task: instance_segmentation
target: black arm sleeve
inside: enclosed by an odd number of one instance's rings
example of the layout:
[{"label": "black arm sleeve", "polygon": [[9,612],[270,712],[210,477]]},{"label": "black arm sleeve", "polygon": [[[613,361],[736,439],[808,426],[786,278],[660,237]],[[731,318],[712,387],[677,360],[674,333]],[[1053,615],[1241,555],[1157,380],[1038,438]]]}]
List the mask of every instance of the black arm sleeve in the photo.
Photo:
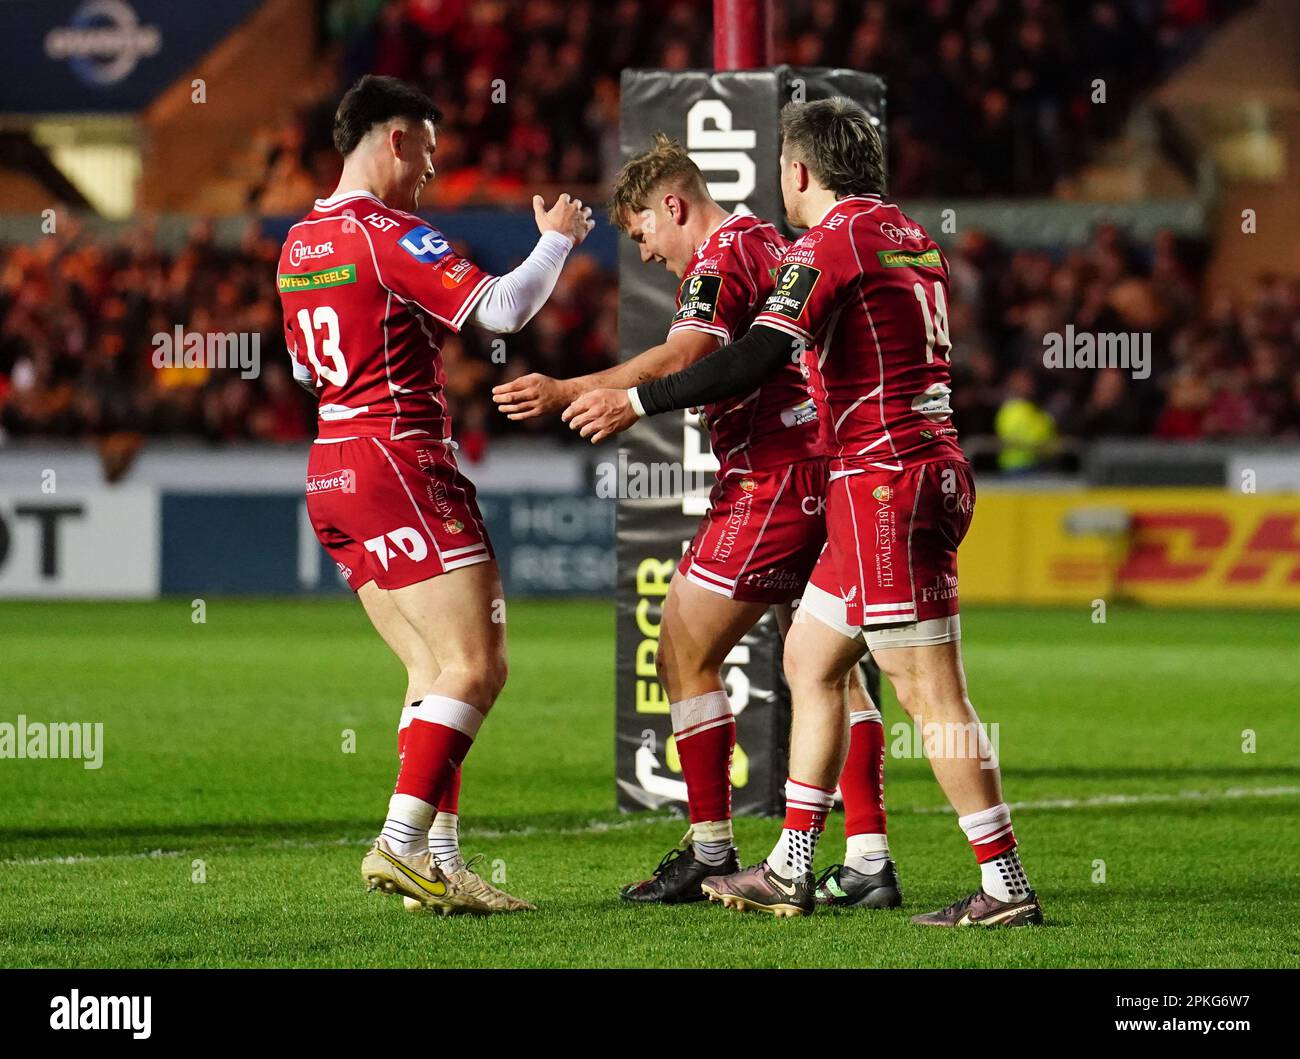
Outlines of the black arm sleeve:
[{"label": "black arm sleeve", "polygon": [[636,386],[638,397],[647,415],[704,405],[729,397],[746,394],[757,388],[785,363],[789,363],[797,341],[784,331],[756,323],[742,338],[717,350],[682,371]]}]

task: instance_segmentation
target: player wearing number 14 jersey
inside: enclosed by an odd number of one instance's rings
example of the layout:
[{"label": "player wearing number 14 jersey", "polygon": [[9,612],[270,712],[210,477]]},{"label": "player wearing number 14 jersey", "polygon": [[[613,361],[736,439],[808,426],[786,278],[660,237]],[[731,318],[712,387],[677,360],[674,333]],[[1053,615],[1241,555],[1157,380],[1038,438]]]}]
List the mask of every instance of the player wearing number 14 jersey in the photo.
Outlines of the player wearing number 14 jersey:
[{"label": "player wearing number 14 jersey", "polygon": [[717,400],[744,391],[788,362],[791,346],[818,348],[811,381],[818,409],[830,428],[831,454],[826,500],[828,542],[802,601],[783,656],[794,703],[789,772],[806,796],[788,800],[785,827],[771,857],[750,869],[704,880],[703,890],[729,907],[758,909],[781,916],[812,911],[810,865],[844,749],[837,684],[868,649],[893,685],[902,707],[925,727],[928,758],[981,867],[981,889],[940,911],[913,918],[918,924],[938,926],[1016,926],[1042,923],[1042,910],[1021,865],[996,759],[969,701],[959,647],[957,551],[971,521],[975,489],[951,420],[946,260],[923,229],[885,199],[882,144],[867,113],[846,99],[787,105],[782,112],[781,188],[789,222],[807,230],[786,252],[770,295],[747,335],[683,371],[639,386],[625,394],[591,393],[571,407],[568,418],[586,433],[620,430],[641,415]]},{"label": "player wearing number 14 jersey", "polygon": [[433,173],[436,108],[420,91],[390,77],[364,77],[345,95],[336,115],[333,140],[345,159],[339,187],[289,230],[277,269],[286,340],[296,378],[319,400],[319,429],[307,464],[307,510],[317,536],[359,598],[376,629],[407,668],[408,682],[399,729],[400,770],[381,833],[361,865],[366,884],[444,913],[517,911],[532,907],[483,881],[462,859],[458,841],[460,766],[505,680],[505,647],[501,581],[473,487],[457,466],[440,349],[447,336],[471,324],[496,332],[514,332],[528,321],[550,295],[568,253],[591,230],[590,210],[564,195],[549,212],[533,200],[541,238],[528,258],[507,276],[490,276],[453,250],[443,235],[410,212]]},{"label": "player wearing number 14 jersey", "polygon": [[[736,721],[720,670],[727,655],[773,604],[780,624],[788,625],[789,603],[801,593],[825,539],[822,497],[827,479],[822,426],[808,391],[807,368],[794,357],[757,387],[704,407],[712,449],[720,464],[708,509],[673,578],[663,608],[656,668],[669,702],[676,753],[681,763],[691,824],[684,846],[665,855],[651,877],[622,888],[622,899],[639,904],[703,901],[702,878],[739,868],[732,832],[729,765],[736,742]],[[562,380],[532,374],[496,387],[494,400],[513,419],[559,410],[583,390],[644,382],[696,361],[747,329],[773,290],[773,278],[788,244],[772,224],[745,213],[729,213],[712,198],[699,168],[680,144],[661,133],[647,150],[628,160],[614,184],[610,218],[637,246],[643,263],[660,262],[679,279],[676,311],[663,342],[600,374]],[[828,897],[835,903],[874,908],[895,906],[902,901],[896,871],[888,850],[882,790],[884,729],[857,669],[845,674],[843,693],[852,733],[842,781],[846,811],[848,885]]]}]

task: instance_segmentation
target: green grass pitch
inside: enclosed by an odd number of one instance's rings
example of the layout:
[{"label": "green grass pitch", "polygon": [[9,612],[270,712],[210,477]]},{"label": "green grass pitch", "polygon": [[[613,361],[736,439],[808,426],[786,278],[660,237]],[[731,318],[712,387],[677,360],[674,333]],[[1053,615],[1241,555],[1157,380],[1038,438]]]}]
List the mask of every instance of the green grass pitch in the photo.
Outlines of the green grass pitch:
[{"label": "green grass pitch", "polygon": [[[642,909],[619,904],[617,887],[648,872],[684,829],[668,814],[621,815],[613,809],[612,608],[608,602],[518,602],[511,607],[511,681],[468,763],[462,804],[467,852],[480,851],[505,871],[508,888],[539,903],[537,914],[479,919],[406,915],[397,900],[363,892],[358,861],[381,820],[395,771],[395,721],[404,679],[354,601],[208,600],[206,624],[192,624],[188,599],[145,603],[0,603],[0,721],[103,721],[104,767],[94,772],[73,761],[0,760],[0,966],[637,966],[814,967],[1300,966],[1295,914],[1300,882],[1300,744],[1295,717],[1300,659],[1295,616],[1261,613],[1161,612],[1112,608],[1106,625],[1080,610],[968,609],[963,626],[972,694],[984,721],[999,723],[1006,784],[1026,865],[1044,900],[1049,926],[1037,931],[924,931],[899,912],[835,912],[787,922],[705,906]],[[890,758],[887,768],[891,839],[911,913],[944,905],[975,887],[975,863],[923,760]],[[778,832],[774,820],[741,820],[737,830],[744,860],[763,856]],[[818,861],[829,864],[842,855],[842,816],[832,815]],[[887,727],[902,720],[896,704],[885,701]],[[345,729],[355,732],[355,753],[343,753]]]}]

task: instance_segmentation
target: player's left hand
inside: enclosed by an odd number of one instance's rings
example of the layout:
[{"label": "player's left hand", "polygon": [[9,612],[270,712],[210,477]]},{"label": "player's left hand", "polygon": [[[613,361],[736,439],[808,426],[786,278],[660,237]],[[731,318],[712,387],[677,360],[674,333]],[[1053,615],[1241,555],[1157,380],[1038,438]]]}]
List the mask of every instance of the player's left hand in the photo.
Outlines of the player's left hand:
[{"label": "player's left hand", "polygon": [[639,419],[631,405],[627,391],[623,389],[597,389],[585,393],[570,404],[561,417],[573,429],[579,431],[582,437],[589,438],[595,444],[632,426]]}]

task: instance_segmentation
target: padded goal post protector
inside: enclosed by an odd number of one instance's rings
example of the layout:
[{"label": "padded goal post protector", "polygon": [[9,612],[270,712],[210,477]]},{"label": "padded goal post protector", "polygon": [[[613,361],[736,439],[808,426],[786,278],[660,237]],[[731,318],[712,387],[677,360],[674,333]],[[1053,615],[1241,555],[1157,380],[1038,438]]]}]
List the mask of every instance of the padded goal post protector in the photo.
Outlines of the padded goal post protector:
[{"label": "padded goal post protector", "polygon": [[[685,812],[686,792],[672,738],[668,700],[656,678],[655,661],[661,609],[672,574],[705,509],[715,463],[706,436],[690,413],[670,413],[642,421],[624,436],[617,456],[616,585],[616,776],[618,808],[627,811],[676,807]],[[885,127],[885,85],[879,77],[854,70],[785,67],[735,72],[628,70],[622,74],[620,146],[623,159],[646,149],[657,130],[681,140],[703,171],[713,196],[727,209],[744,208],[792,233],[784,221],[779,184],[779,110],[784,103],[842,95],[858,102]],[[769,815],[782,812],[790,716],[789,696],[781,671],[781,642],[771,610],[730,654],[722,671],[737,718],[737,745],[732,769],[733,809],[737,815]],[[620,358],[624,360],[663,341],[675,307],[677,279],[659,264],[642,264],[635,244],[619,239]],[[878,703],[879,673],[870,673],[873,697]],[[675,482],[698,487],[673,493]]]}]

